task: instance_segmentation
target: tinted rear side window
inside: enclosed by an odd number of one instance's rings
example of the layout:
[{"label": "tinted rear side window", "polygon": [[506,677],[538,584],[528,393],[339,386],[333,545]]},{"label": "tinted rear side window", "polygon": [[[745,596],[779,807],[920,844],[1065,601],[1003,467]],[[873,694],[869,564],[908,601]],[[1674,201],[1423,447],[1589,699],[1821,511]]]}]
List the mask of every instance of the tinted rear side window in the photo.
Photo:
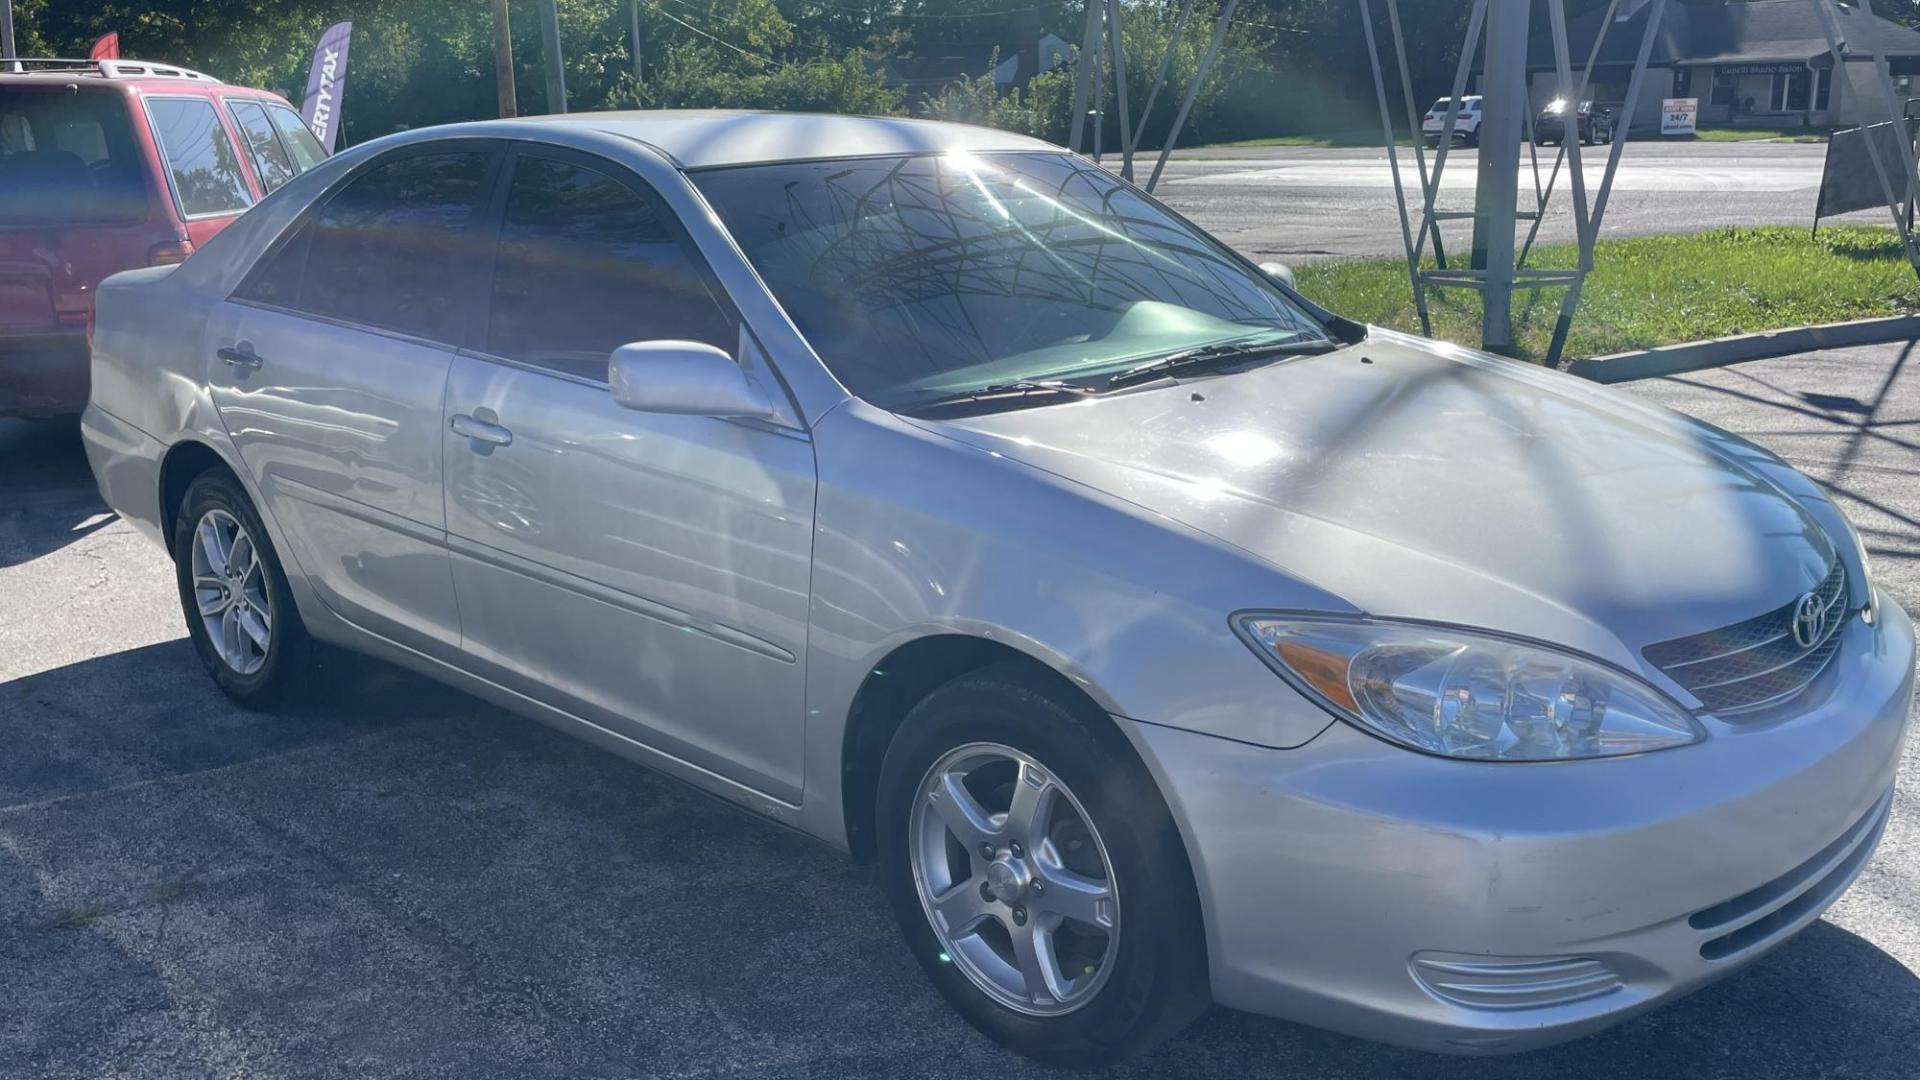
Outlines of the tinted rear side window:
[{"label": "tinted rear side window", "polygon": [[271,193],[299,172],[260,104],[245,101],[230,101],[228,107],[246,143],[264,192]]},{"label": "tinted rear side window", "polygon": [[12,86],[0,86],[0,226],[119,223],[144,220],[149,210],[147,171],[129,120],[127,99],[114,91],[88,88]]},{"label": "tinted rear side window", "polygon": [[612,177],[584,166],[535,157],[518,159],[508,197],[496,263],[487,336],[488,352],[588,378],[605,379],[609,353],[619,345],[642,340],[672,339],[702,341],[733,353],[737,333],[705,284],[702,262],[678,233],[666,208]]},{"label": "tinted rear side window", "polygon": [[252,200],[236,150],[210,99],[152,98],[146,103],[177,193],[182,213],[188,217],[239,212],[251,205]]},{"label": "tinted rear side window", "polygon": [[447,338],[453,305],[449,299],[449,282],[478,255],[472,233],[491,155],[481,152],[412,155],[376,165],[335,194],[316,216],[254,273],[242,296],[354,323],[429,338]]},{"label": "tinted rear side window", "polygon": [[297,171],[304,172],[326,158],[326,153],[310,130],[295,111],[282,106],[267,105],[266,111],[290,153]]}]

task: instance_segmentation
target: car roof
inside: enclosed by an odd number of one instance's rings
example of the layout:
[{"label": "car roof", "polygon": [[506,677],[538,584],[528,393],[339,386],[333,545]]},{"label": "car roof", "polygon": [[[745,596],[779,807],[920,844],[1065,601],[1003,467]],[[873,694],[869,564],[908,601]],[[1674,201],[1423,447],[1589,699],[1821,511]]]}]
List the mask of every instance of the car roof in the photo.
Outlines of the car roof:
[{"label": "car roof", "polygon": [[964,151],[1057,151],[1061,148],[1041,140],[995,129],[961,124],[903,118],[725,110],[660,110],[579,113],[523,118],[517,121],[490,121],[458,126],[477,136],[495,125],[506,126],[529,122],[591,129],[631,139],[654,147],[688,169],[795,160]]},{"label": "car roof", "polygon": [[177,65],[141,60],[93,60],[23,57],[0,61],[0,81],[30,85],[40,85],[52,82],[104,82],[144,89],[156,84],[173,85],[218,86],[225,85],[215,77]]}]

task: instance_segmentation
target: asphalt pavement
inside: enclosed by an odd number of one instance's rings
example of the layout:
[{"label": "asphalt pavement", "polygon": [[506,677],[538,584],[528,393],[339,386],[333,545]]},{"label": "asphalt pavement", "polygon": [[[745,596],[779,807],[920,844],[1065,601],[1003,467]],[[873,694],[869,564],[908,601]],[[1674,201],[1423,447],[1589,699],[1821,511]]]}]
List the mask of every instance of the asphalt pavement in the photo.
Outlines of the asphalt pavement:
[{"label": "asphalt pavement", "polygon": [[[1155,193],[1170,205],[1253,257],[1300,263],[1339,257],[1405,257],[1387,154],[1383,148],[1223,147],[1180,152],[1170,163]],[[1694,231],[1721,226],[1812,225],[1826,145],[1774,142],[1729,143],[1633,141],[1623,144],[1620,166],[1602,223],[1602,239]],[[1449,153],[1436,206],[1442,210],[1472,210],[1478,150],[1458,147]],[[1562,167],[1540,228],[1540,244],[1572,243],[1574,236],[1569,164]],[[1592,199],[1603,173],[1609,147],[1582,147],[1584,177]],[[1418,169],[1409,147],[1402,147],[1398,161],[1418,226]],[[1457,219],[1443,224],[1442,236],[1450,251],[1468,249],[1472,222]],[[1537,180],[1523,147],[1519,184],[1521,209],[1533,208]],[[1830,218],[1835,223],[1890,224],[1885,210]],[[1541,148],[1538,184],[1544,188],[1553,174],[1555,148]],[[1135,175],[1143,183],[1153,164],[1146,157]],[[1119,168],[1118,155],[1107,154],[1108,167]]]},{"label": "asphalt pavement", "polygon": [[[975,1035],[938,999],[902,947],[869,872],[816,845],[528,721],[372,662],[341,672],[332,695],[277,716],[239,712],[216,692],[191,654],[164,555],[99,504],[72,426],[0,422],[0,1077],[279,1078],[915,1077],[1018,1078],[1050,1074]],[[1580,1042],[1523,1056],[1473,1060],[1429,1056],[1221,1009],[1120,1076],[1163,1078],[1865,1078],[1913,1080],[1920,1066],[1920,749],[1910,744],[1891,825],[1875,861],[1827,917],[1778,951],[1698,994]],[[1920,360],[1898,345],[1781,359],[1638,385],[1630,389],[1758,439],[1830,485],[1865,530],[1883,589],[1920,611]]]}]

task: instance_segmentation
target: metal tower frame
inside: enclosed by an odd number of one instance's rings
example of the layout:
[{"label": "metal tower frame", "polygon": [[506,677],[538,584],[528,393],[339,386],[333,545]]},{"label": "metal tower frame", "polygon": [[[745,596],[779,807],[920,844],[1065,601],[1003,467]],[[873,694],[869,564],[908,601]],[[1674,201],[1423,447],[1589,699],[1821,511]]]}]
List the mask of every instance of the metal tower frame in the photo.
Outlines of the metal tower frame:
[{"label": "metal tower frame", "polygon": [[[1122,40],[1122,0],[1086,0],[1083,38],[1077,61],[1068,148],[1079,153],[1086,144],[1086,120],[1093,116],[1092,155],[1099,160],[1104,117],[1100,115],[1106,71],[1110,66],[1115,89],[1122,160],[1121,175],[1129,181],[1134,180],[1135,158],[1149,118],[1167,79],[1194,6],[1193,0],[1184,0],[1174,21],[1167,46],[1143,108],[1136,117],[1130,115],[1129,83]],[[1224,0],[1213,33],[1178,108],[1144,188],[1150,193],[1157,185],[1185,123],[1216,60],[1240,0]]]},{"label": "metal tower frame", "polygon": [[[1511,352],[1510,302],[1515,289],[1566,287],[1545,363],[1558,364],[1586,276],[1625,142],[1613,139],[1599,187],[1590,201],[1575,120],[1564,134],[1548,183],[1541,184],[1537,151],[1527,137],[1534,187],[1534,209],[1517,209],[1522,131],[1530,133],[1531,113],[1526,82],[1526,54],[1534,0],[1474,0],[1431,173],[1426,170],[1419,121],[1407,75],[1407,52],[1396,0],[1384,0],[1405,103],[1407,127],[1414,135],[1422,200],[1417,227],[1409,211],[1370,0],[1358,0],[1407,258],[1409,279],[1423,332],[1432,333],[1426,291],[1430,286],[1476,289],[1483,299],[1482,346],[1492,351]],[[1443,210],[1436,206],[1467,80],[1485,38],[1481,94],[1484,100],[1475,206],[1473,210]],[[1564,162],[1568,162],[1579,260],[1571,270],[1541,269],[1524,265]],[[1595,40],[1578,84],[1572,76],[1563,0],[1537,0],[1547,8],[1559,95],[1577,109],[1602,42]],[[1668,0],[1651,0],[1648,22],[1633,67],[1623,108],[1628,127],[1636,110],[1651,49]],[[1439,222],[1461,219],[1474,221],[1474,258],[1468,267],[1448,266],[1439,245]],[[1517,257],[1512,235],[1522,219],[1533,223]],[[1436,242],[1434,267],[1421,265],[1429,236]],[[1612,24],[1612,3],[1601,31]]]}]

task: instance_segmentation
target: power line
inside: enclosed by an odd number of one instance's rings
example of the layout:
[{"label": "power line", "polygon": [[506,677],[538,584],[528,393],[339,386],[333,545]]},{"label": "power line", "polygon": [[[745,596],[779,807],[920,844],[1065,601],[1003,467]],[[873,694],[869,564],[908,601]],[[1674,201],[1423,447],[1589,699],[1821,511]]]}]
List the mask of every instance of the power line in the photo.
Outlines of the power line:
[{"label": "power line", "polygon": [[776,63],[769,58],[745,49],[721,38],[685,20],[666,11],[656,4],[651,8],[654,12],[687,29],[722,46],[763,64]]}]

